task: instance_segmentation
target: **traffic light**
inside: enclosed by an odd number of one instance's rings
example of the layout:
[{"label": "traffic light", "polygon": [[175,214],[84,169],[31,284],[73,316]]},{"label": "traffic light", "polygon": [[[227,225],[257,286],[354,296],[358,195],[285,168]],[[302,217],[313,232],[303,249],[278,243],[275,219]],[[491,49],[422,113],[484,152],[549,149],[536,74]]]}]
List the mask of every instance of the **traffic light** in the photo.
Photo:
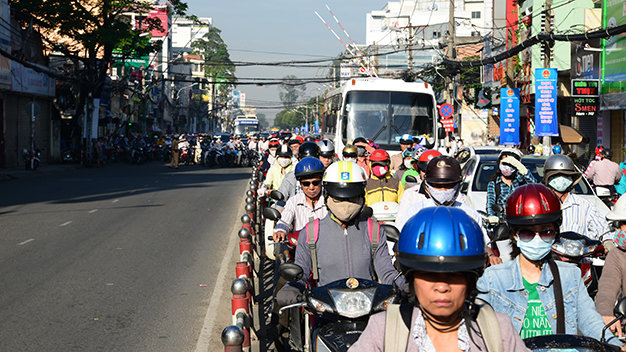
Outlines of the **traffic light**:
[{"label": "traffic light", "polygon": [[128,125],[129,127],[132,126],[132,122],[129,122]]}]

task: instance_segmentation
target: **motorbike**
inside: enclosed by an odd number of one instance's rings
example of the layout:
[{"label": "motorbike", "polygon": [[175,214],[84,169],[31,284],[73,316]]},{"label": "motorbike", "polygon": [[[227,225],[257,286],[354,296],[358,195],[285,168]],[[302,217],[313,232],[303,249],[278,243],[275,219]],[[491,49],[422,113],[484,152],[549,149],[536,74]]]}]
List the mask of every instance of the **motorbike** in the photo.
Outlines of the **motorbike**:
[{"label": "motorbike", "polygon": [[[304,351],[329,352],[345,351],[356,342],[367,325],[370,315],[386,310],[387,306],[396,301],[398,291],[395,285],[383,285],[370,280],[355,278],[348,278],[332,282],[320,287],[308,287],[305,291],[301,302],[280,308],[280,313],[291,308],[302,307],[304,312]],[[302,268],[295,264],[285,263],[279,267],[279,275],[289,281],[299,281],[303,275]]]},{"label": "motorbike", "polygon": [[40,164],[41,152],[38,148],[35,148],[34,151],[25,148],[24,150],[23,148],[23,158],[26,170],[36,170]]},{"label": "motorbike", "polygon": [[593,265],[593,258],[599,258],[604,256],[604,248],[601,242],[597,240],[593,240],[574,232],[564,232],[559,235],[559,240],[553,245],[552,250],[553,258],[558,260],[575,264],[580,268],[582,280],[587,288],[590,297],[595,297],[598,289],[598,281],[601,273],[601,269]]},{"label": "motorbike", "polygon": [[[265,218],[264,231],[264,242],[265,256],[271,260],[276,260],[278,253],[289,256],[289,253],[295,252],[295,247],[297,244],[297,238],[294,234],[288,235],[288,248],[286,248],[286,252],[280,248],[280,244],[273,241],[273,234],[275,225],[281,217],[281,213],[277,209],[270,207],[265,207],[263,210],[263,215]],[[284,195],[277,190],[270,192],[269,199],[274,202],[284,201]],[[293,256],[288,257],[293,259]]]},{"label": "motorbike", "polygon": [[620,351],[620,347],[607,344],[605,336],[606,331],[613,323],[626,317],[626,298],[622,298],[615,307],[613,313],[616,318],[605,326],[602,331],[602,337],[600,341],[586,336],[560,334],[546,335],[529,338],[523,340],[527,348],[535,352],[544,351],[577,351],[581,352],[604,351]]},{"label": "motorbike", "polygon": [[[374,218],[382,224],[385,224],[395,226],[395,220],[399,209],[399,205],[397,202],[387,201],[377,202],[369,206],[372,210],[372,217]],[[395,262],[395,258],[393,250],[394,243],[388,239],[387,243],[390,255]]]},{"label": "motorbike", "polygon": [[619,196],[620,195],[609,187],[595,185],[594,187],[596,195],[598,196],[609,209],[612,209]]}]

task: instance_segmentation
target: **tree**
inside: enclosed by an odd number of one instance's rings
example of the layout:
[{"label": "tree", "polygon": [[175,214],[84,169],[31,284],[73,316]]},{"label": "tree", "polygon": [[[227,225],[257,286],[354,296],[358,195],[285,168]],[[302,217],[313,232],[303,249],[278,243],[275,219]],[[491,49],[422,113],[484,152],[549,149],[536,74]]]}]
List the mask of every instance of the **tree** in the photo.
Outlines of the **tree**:
[{"label": "tree", "polygon": [[211,27],[207,33],[201,38],[192,43],[193,52],[203,56],[205,61],[205,76],[209,78],[213,81],[217,81],[219,79],[225,83],[220,85],[220,93],[229,93],[231,87],[236,81],[235,72],[236,68],[230,59],[227,46],[221,37],[221,30],[215,27]]},{"label": "tree", "polygon": [[302,80],[293,75],[289,75],[284,77],[281,84],[279,88],[280,89],[279,96],[282,103],[285,109],[291,109],[295,108],[297,102],[300,97],[306,90],[306,86]]}]

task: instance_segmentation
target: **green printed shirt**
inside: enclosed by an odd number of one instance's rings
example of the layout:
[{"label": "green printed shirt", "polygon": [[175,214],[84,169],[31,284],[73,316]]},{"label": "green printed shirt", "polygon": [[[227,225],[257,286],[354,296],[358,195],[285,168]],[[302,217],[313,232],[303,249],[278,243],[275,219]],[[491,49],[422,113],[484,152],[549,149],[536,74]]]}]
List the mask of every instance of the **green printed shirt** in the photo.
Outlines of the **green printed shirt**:
[{"label": "green printed shirt", "polygon": [[523,282],[525,288],[528,292],[528,305],[522,328],[520,334],[522,339],[538,336],[553,334],[553,331],[539,296],[537,289],[537,283],[531,284],[524,279]]}]

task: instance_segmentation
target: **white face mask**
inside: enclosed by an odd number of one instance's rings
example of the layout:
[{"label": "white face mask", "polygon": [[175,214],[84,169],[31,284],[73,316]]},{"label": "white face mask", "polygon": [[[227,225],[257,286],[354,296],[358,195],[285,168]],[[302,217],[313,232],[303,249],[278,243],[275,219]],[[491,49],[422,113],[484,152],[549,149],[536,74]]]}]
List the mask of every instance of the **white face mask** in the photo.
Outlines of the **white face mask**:
[{"label": "white face mask", "polygon": [[277,160],[278,164],[282,167],[284,168],[288,167],[291,163],[292,162],[291,158],[289,158],[279,157]]},{"label": "white face mask", "polygon": [[458,190],[460,189],[460,185],[457,185],[450,189],[440,190],[436,189],[427,183],[426,182],[426,186],[431,197],[435,202],[440,205],[444,205],[448,206],[454,202],[458,194]]},{"label": "white face mask", "polygon": [[357,159],[355,158],[344,158],[345,161],[351,161],[356,163],[357,161]]},{"label": "white face mask", "polygon": [[404,160],[404,165],[407,169],[411,169],[412,168],[412,164],[411,161],[413,160]]},{"label": "white face mask", "polygon": [[270,155],[274,157],[276,156],[276,150],[271,150],[270,148],[269,153]]},{"label": "white face mask", "polygon": [[508,177],[512,175],[516,170],[515,168],[507,164],[502,164],[502,162],[499,166],[499,168],[503,176]]},{"label": "white face mask", "polygon": [[558,192],[562,193],[568,190],[569,187],[573,184],[573,180],[572,177],[568,176],[558,176],[551,178],[549,182],[548,183],[550,187],[551,187]]}]

